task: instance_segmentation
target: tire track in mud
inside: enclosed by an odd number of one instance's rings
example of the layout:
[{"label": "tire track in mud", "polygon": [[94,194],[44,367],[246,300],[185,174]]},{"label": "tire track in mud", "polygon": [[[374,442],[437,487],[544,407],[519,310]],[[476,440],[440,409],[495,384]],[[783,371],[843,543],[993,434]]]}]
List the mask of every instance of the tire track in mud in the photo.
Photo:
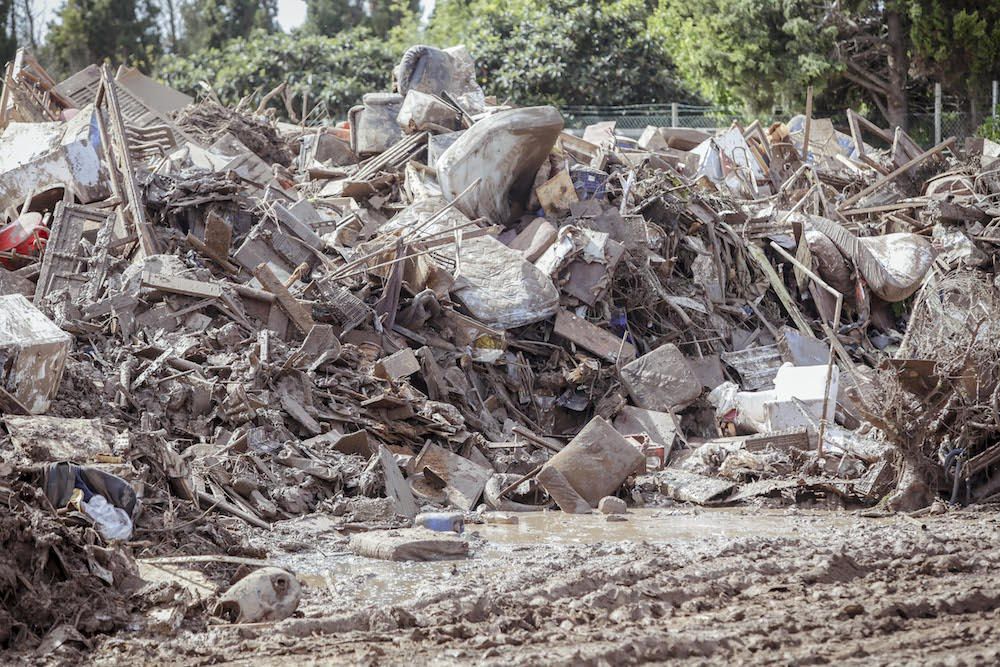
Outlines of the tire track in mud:
[{"label": "tire track in mud", "polygon": [[[473,577],[407,604],[321,618],[291,619],[263,629],[212,629],[202,636],[177,637],[151,649],[163,659],[210,663],[252,664],[255,656],[267,655],[269,664],[291,664],[303,658],[361,664],[484,664],[489,665],[678,663],[683,664],[996,664],[1000,659],[1000,555],[996,515],[983,513],[956,520],[953,515],[927,522],[927,529],[910,521],[859,525],[837,530],[808,529],[798,538],[706,539],[695,545],[631,544],[557,547],[521,552],[502,576]],[[124,653],[110,650],[103,657],[121,659]],[[120,645],[126,654],[141,647]]]}]

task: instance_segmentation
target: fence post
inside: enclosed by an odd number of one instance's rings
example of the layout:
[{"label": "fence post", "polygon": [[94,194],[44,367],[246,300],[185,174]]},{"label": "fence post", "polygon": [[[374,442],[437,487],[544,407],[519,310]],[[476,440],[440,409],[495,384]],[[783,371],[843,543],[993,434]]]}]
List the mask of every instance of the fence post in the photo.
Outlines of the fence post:
[{"label": "fence post", "polygon": [[679,111],[677,102],[671,102],[671,127],[679,127]]},{"label": "fence post", "polygon": [[941,143],[941,131],[942,109],[942,92],[940,83],[935,83],[934,90],[934,144],[936,145]]},{"label": "fence post", "polygon": [[998,94],[998,84],[1000,84],[997,80],[992,80],[992,117],[995,119],[997,116]]}]

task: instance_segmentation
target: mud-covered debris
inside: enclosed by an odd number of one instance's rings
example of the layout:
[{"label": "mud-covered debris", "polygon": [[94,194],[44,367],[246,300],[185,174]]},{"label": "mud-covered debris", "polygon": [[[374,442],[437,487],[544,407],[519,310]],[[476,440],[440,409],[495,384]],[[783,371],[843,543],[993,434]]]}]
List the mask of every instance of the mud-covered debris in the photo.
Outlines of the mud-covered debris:
[{"label": "mud-covered debris", "polygon": [[446,533],[436,532],[422,527],[387,531],[374,531],[353,536],[350,542],[350,550],[357,555],[384,560],[397,561],[426,561],[449,560],[465,558],[469,551],[469,543],[463,538]]},{"label": "mud-covered debris", "polygon": [[264,567],[248,574],[219,596],[215,613],[234,623],[252,623],[274,621],[279,621],[292,615],[298,607],[301,599],[301,587],[297,579],[287,571],[274,567]]},{"label": "mud-covered debris", "polygon": [[[486,96],[468,50],[417,45],[407,51],[395,72],[395,89],[367,91],[348,120],[296,115],[287,86],[250,94],[236,107],[192,99],[132,69],[93,65],[58,83],[22,48],[5,76],[0,113],[0,292],[0,406],[0,470],[13,494],[6,583],[42,591],[35,610],[27,596],[5,595],[4,641],[13,646],[74,646],[121,627],[132,610],[129,561],[170,555],[261,558],[259,536],[282,535],[281,553],[300,554],[322,538],[352,544],[353,558],[433,559],[466,557],[469,540],[411,527],[418,514],[452,513],[471,524],[484,508],[526,517],[549,508],[571,513],[675,503],[914,509],[941,499],[965,505],[1000,498],[997,253],[1000,243],[996,145],[974,141],[964,155],[951,137],[927,149],[900,128],[885,129],[849,110],[846,122],[803,116],[707,131],[649,126],[636,143],[611,121],[570,130],[556,107],[521,107]],[[204,626],[209,609],[173,573],[157,582],[136,627],[167,633]],[[232,562],[192,561],[211,593],[233,580]],[[94,598],[95,615],[81,615],[78,596],[56,609],[54,581]],[[418,626],[412,618],[387,610],[376,623]],[[273,101],[282,101],[294,124],[275,121]],[[596,515],[602,530],[621,529]]]},{"label": "mud-covered debris", "polygon": [[627,505],[624,500],[613,496],[606,496],[599,501],[598,506],[598,510],[601,514],[610,515],[616,514],[619,515],[627,513]]}]

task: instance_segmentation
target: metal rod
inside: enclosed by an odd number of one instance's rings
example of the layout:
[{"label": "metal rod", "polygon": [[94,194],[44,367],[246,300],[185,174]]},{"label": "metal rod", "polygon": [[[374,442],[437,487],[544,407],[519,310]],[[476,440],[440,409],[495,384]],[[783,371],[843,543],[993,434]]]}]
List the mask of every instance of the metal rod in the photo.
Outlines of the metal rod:
[{"label": "metal rod", "polygon": [[935,83],[934,88],[934,140],[935,144],[941,143],[942,117],[942,89],[940,83]]}]

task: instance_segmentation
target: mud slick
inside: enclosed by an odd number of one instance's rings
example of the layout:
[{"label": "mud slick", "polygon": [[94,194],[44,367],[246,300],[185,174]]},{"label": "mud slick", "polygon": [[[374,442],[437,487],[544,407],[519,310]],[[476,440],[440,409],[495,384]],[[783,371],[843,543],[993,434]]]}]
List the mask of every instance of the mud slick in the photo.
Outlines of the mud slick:
[{"label": "mud slick", "polygon": [[0,102],[0,501],[0,644],[5,664],[300,664],[531,664],[997,664],[1000,442],[999,146],[983,139],[921,147],[900,128],[884,129],[850,110],[844,127],[807,115],[708,131],[650,126],[634,141],[606,122],[571,132],[556,108],[501,105],[481,88],[467,50],[413,46],[394,70],[394,90],[367,93],[344,122],[294,125],[276,119],[278,91],[250,96],[234,109],[173,90],[133,69],[91,66],[60,83],[25,49],[5,68]]}]

